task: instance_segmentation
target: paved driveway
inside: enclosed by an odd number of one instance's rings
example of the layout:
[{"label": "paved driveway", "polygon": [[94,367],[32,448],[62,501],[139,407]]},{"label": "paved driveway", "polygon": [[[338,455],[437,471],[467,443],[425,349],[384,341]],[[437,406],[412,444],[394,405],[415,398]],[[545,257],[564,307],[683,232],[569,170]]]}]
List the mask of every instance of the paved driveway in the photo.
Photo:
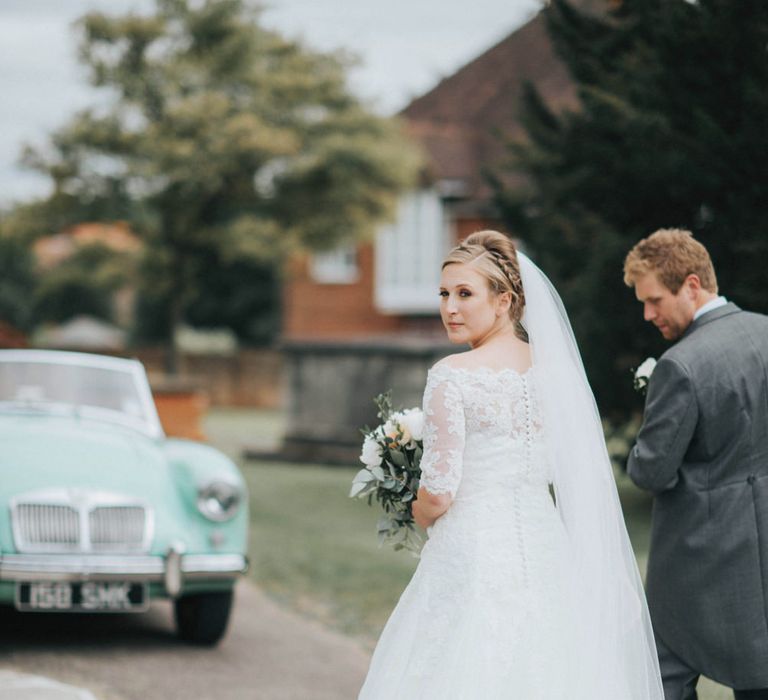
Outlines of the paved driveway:
[{"label": "paved driveway", "polygon": [[[240,582],[230,630],[220,645],[210,650],[192,647],[175,640],[170,605],[160,601],[145,615],[112,616],[24,615],[5,610],[0,617],[0,700],[4,700],[2,683],[8,692],[13,673],[33,674],[89,690],[97,700],[354,700],[364,677],[370,657],[356,643],[277,606],[249,582]],[[13,695],[13,700],[74,700],[78,695],[44,695],[30,689]]]}]

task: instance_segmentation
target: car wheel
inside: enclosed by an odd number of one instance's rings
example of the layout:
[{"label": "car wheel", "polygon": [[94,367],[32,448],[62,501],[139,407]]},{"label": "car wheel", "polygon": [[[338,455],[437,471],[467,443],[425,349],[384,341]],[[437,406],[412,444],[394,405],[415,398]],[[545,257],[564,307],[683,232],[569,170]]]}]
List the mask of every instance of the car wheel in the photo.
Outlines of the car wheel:
[{"label": "car wheel", "polygon": [[174,605],[176,626],[178,635],[181,639],[195,644],[206,645],[214,645],[222,638],[226,630],[235,593],[231,590],[224,592],[216,592],[186,595],[175,600]]}]

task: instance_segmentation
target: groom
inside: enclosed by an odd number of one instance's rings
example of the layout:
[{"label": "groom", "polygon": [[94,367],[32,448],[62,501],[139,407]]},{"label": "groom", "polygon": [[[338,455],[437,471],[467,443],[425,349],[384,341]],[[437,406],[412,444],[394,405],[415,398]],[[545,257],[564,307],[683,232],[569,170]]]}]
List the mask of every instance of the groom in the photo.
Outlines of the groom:
[{"label": "groom", "polygon": [[685,230],[660,230],[637,244],[625,259],[624,278],[643,306],[645,320],[654,323],[665,339],[676,343],[661,356],[649,382],[643,424],[628,462],[628,473],[637,485],[654,493],[651,541],[647,575],[647,596],[656,637],[666,700],[694,700],[700,673],[734,689],[736,699],[768,699],[768,317],[743,311],[717,294],[716,276],[707,250]]}]

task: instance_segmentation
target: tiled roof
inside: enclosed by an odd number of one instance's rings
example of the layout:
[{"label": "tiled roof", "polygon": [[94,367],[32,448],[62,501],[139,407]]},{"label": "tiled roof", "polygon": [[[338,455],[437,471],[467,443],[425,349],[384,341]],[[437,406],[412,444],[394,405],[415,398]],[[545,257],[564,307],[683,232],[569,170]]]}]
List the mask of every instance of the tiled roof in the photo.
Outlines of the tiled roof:
[{"label": "tiled roof", "polygon": [[123,222],[100,223],[95,221],[78,224],[58,233],[38,239],[34,245],[34,252],[40,266],[45,270],[55,266],[75,253],[77,249],[83,246],[95,244],[101,244],[118,253],[136,253],[141,249],[142,245],[141,241],[130,229],[127,223]]},{"label": "tiled roof", "polygon": [[483,168],[493,165],[505,156],[500,135],[521,137],[523,131],[519,121],[519,102],[525,82],[533,83],[547,103],[555,110],[576,106],[575,88],[564,66],[556,56],[546,31],[544,15],[540,14],[439,84],[426,94],[412,101],[401,113],[409,133],[421,142],[429,157],[431,177],[437,180],[464,179],[468,198],[481,202],[490,198],[490,191],[482,176]]}]

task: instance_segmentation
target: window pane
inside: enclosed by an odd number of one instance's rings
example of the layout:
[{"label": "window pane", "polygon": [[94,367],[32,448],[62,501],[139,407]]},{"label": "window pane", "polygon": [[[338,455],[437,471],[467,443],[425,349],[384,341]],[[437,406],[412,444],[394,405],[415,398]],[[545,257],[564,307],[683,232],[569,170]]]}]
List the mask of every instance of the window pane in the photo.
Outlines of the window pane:
[{"label": "window pane", "polygon": [[313,255],[310,264],[310,272],[312,279],[316,282],[326,284],[349,284],[358,281],[358,269],[356,248],[352,245],[346,244],[334,250]]},{"label": "window pane", "polygon": [[449,225],[445,209],[438,194],[431,189],[405,195],[400,201],[396,219],[392,224],[382,227],[376,236],[375,259],[376,264],[375,297],[377,308],[386,313],[437,313],[439,309],[439,295],[440,264],[449,246]]}]

